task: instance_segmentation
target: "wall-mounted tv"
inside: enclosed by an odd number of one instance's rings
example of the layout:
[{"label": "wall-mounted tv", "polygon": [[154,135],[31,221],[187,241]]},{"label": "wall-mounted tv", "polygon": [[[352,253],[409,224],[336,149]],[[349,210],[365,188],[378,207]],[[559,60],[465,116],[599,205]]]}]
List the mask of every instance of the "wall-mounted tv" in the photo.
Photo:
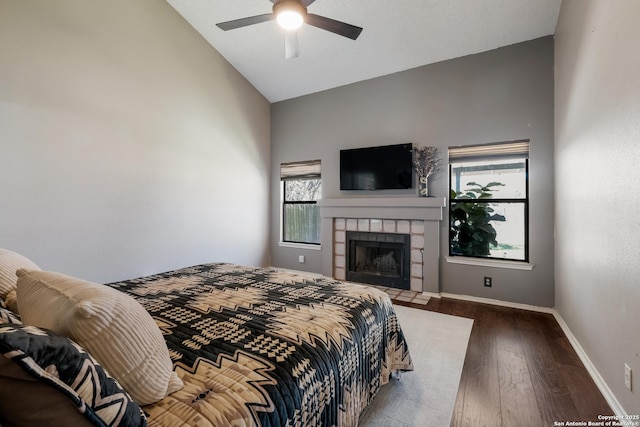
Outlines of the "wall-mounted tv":
[{"label": "wall-mounted tv", "polygon": [[340,150],[340,190],[375,190],[398,189],[409,189],[413,187],[413,155],[411,143],[351,149]]}]

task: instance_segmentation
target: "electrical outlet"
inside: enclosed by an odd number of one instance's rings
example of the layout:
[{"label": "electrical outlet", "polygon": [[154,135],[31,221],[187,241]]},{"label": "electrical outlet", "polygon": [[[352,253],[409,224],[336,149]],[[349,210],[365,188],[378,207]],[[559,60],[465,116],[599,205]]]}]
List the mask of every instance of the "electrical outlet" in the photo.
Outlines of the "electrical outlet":
[{"label": "electrical outlet", "polygon": [[305,257],[304,255],[300,255],[298,259],[299,263],[305,263]]},{"label": "electrical outlet", "polygon": [[485,276],[484,279],[484,286],[487,287],[491,287],[492,285],[492,278],[487,276]]},{"label": "electrical outlet", "polygon": [[624,375],[625,381],[625,386],[630,390],[632,390],[631,379],[632,381],[632,371],[630,367],[625,362],[625,377]]}]

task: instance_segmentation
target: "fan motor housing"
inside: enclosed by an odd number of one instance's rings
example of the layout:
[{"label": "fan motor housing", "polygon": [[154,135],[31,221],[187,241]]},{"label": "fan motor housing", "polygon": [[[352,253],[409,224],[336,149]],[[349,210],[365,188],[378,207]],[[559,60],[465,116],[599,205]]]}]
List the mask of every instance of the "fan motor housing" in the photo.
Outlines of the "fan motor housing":
[{"label": "fan motor housing", "polygon": [[286,11],[290,11],[295,12],[302,16],[303,20],[306,18],[307,12],[307,8],[302,5],[298,0],[280,0],[273,4],[272,12],[276,17],[280,13]]}]

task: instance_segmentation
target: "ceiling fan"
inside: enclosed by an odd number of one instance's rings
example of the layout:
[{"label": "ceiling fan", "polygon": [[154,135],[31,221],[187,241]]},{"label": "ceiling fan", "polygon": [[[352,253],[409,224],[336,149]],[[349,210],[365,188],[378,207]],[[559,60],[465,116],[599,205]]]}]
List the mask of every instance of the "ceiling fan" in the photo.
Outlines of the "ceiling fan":
[{"label": "ceiling fan", "polygon": [[299,54],[297,33],[296,30],[304,23],[351,39],[356,41],[363,28],[307,12],[307,7],[312,4],[316,0],[270,0],[273,4],[272,13],[263,14],[229,21],[216,24],[219,28],[226,31],[276,19],[285,30],[285,58],[296,58]]}]

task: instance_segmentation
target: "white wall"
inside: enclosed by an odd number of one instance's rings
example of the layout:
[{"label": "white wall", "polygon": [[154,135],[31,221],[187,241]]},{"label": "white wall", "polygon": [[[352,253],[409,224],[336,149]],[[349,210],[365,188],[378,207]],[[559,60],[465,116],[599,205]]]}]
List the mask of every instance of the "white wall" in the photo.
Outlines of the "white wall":
[{"label": "white wall", "polygon": [[[633,0],[564,0],[557,28],[556,41],[555,103],[556,177],[556,307],[627,414],[640,414],[640,248],[640,59],[637,49],[640,38],[640,2]],[[624,387],[624,362],[634,370],[633,393]]]},{"label": "white wall", "polygon": [[256,265],[268,265],[268,186],[270,146],[270,104],[163,0],[32,0],[26,1],[0,0],[0,247],[22,252],[44,268],[103,282],[122,279],[210,261],[227,261]]}]

